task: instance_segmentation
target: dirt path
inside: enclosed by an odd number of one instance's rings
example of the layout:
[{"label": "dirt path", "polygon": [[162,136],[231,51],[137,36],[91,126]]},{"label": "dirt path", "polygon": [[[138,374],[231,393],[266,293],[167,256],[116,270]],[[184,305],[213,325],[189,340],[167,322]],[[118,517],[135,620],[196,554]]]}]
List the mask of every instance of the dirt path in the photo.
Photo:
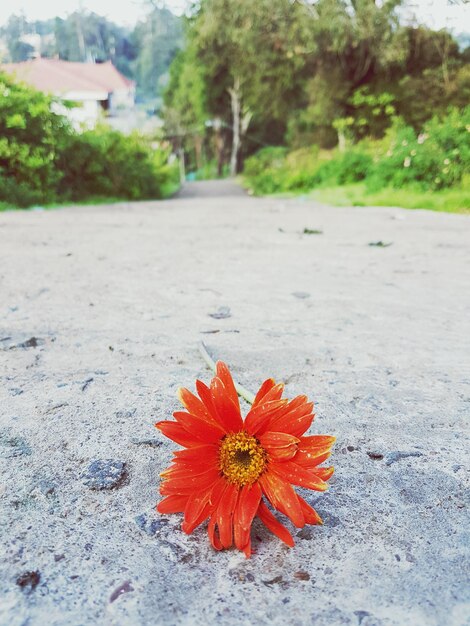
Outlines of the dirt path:
[{"label": "dirt path", "polygon": [[[333,208],[299,200],[253,199],[229,182],[189,184],[178,197],[168,201],[0,214],[0,626],[177,625],[260,625],[463,626],[468,615],[468,523],[465,473],[470,405],[470,217],[384,208]],[[291,551],[256,525],[254,534],[257,553],[249,562],[236,552],[213,553],[203,529],[188,537],[179,531],[179,515],[163,517],[154,513],[159,476],[175,446],[159,437],[152,424],[177,409],[176,388],[209,377],[195,347],[202,338],[216,357],[226,359],[243,385],[254,390],[267,375],[286,381],[289,397],[303,392],[315,399],[317,418],[312,432],[336,434],[338,440],[333,460],[337,470],[328,494],[310,497],[326,524],[296,532],[296,547]],[[112,460],[107,483],[94,461]]]}]

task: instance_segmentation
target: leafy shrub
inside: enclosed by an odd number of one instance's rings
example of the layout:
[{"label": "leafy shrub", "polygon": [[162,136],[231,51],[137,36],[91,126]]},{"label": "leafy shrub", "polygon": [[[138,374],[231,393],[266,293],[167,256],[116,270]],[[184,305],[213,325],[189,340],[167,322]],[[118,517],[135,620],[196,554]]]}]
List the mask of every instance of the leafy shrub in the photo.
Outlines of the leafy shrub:
[{"label": "leafy shrub", "polygon": [[281,167],[283,167],[285,158],[288,152],[287,148],[274,146],[262,148],[254,155],[245,160],[244,171],[247,176],[253,177],[263,173],[264,169],[275,169]]},{"label": "leafy shrub", "polygon": [[362,180],[366,178],[373,164],[372,156],[356,150],[345,153],[328,154],[322,153],[315,147],[309,151],[301,150],[288,154],[277,149],[273,159],[267,159],[270,154],[266,149],[249,158],[244,173],[249,185],[256,194],[266,194],[284,191],[292,191],[307,190],[322,184],[331,183],[343,184]]},{"label": "leafy shrub", "polygon": [[125,136],[104,126],[81,134],[74,131],[66,118],[53,112],[54,103],[53,99],[25,85],[15,83],[11,78],[0,74],[0,202],[21,207],[64,200],[84,200],[92,196],[113,197],[136,200],[162,197],[169,186],[176,187],[178,179],[178,164],[168,165],[168,151],[163,149],[153,149],[148,141],[136,134]]},{"label": "leafy shrub", "polygon": [[24,85],[15,83],[7,76],[0,74],[0,199],[22,206],[37,202],[53,201],[55,195],[54,191],[60,177],[55,165],[57,141],[59,137],[65,137],[70,130],[67,119],[51,112],[53,99]]},{"label": "leafy shrub", "polygon": [[411,127],[405,126],[399,122],[390,129],[384,144],[384,148],[377,158],[373,173],[367,182],[370,189],[375,190],[386,185],[399,188],[409,184],[425,189],[439,189],[454,186],[460,182],[465,172],[470,170],[470,106],[460,112],[455,109],[449,111],[445,117],[440,119],[436,117],[428,122],[418,136]]},{"label": "leafy shrub", "polygon": [[141,199],[160,198],[165,184],[178,177],[177,168],[166,165],[168,154],[163,150],[153,150],[145,139],[136,134],[125,136],[118,132],[104,126],[68,137],[60,148],[56,165],[63,174],[59,187],[59,195],[64,198],[76,201],[92,196],[112,197],[134,200]]},{"label": "leafy shrub", "polygon": [[247,160],[245,179],[255,193],[263,194],[287,191],[307,190],[324,185],[344,185],[364,180],[369,190],[374,191],[386,187],[400,188],[413,186],[425,190],[435,190],[452,187],[460,184],[466,172],[470,172],[470,106],[462,111],[453,108],[442,118],[435,117],[425,125],[420,135],[397,119],[381,141],[366,139],[344,153],[336,151],[329,154],[329,159],[317,149],[287,153],[284,148],[264,149]]},{"label": "leafy shrub", "polygon": [[345,153],[336,161],[333,162],[338,164],[335,169],[337,184],[347,184],[364,180],[370,173],[373,163],[372,157],[368,154],[356,150],[352,150]]},{"label": "leafy shrub", "polygon": [[286,166],[285,159],[287,155],[287,148],[281,147],[267,147],[262,149],[252,156],[246,159],[244,166],[244,173],[249,182],[250,186],[255,193],[260,195],[274,193],[281,191],[285,188],[285,172]]},{"label": "leafy shrub", "polygon": [[10,177],[0,176],[0,203],[4,208],[13,207],[25,208],[34,205],[43,203],[44,195],[40,189],[35,189],[25,181],[18,182],[14,177]]},{"label": "leafy shrub", "polygon": [[229,174],[229,164],[223,164],[221,173],[219,176],[217,160],[213,159],[208,161],[204,163],[200,169],[193,170],[189,172],[188,171],[187,180],[211,180],[219,178],[226,178]]}]

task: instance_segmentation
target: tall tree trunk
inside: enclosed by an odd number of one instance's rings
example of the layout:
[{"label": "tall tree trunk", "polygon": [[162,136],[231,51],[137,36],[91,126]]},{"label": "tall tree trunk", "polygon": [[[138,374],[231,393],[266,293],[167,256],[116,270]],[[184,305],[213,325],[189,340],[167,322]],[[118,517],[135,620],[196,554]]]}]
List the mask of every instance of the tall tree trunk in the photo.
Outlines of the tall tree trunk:
[{"label": "tall tree trunk", "polygon": [[217,175],[220,179],[223,175],[224,155],[224,137],[222,131],[222,124],[221,120],[217,118],[214,123],[215,137],[215,148],[217,164]]},{"label": "tall tree trunk", "polygon": [[346,148],[346,135],[344,129],[339,128],[341,129],[337,129],[338,141],[338,147],[340,152],[345,152]]},{"label": "tall tree trunk", "polygon": [[234,177],[237,173],[238,156],[241,143],[241,92],[240,79],[237,77],[234,81],[234,86],[228,90],[231,98],[232,120],[232,128],[233,132],[232,145],[230,164],[230,175]]},{"label": "tall tree trunk", "polygon": [[185,153],[183,147],[181,146],[178,151],[179,160],[180,178],[180,182],[182,186],[185,182],[186,178],[185,165]]},{"label": "tall tree trunk", "polygon": [[202,167],[202,156],[203,140],[202,136],[198,135],[197,134],[194,138],[194,146],[195,150],[196,166],[197,170],[200,170]]}]

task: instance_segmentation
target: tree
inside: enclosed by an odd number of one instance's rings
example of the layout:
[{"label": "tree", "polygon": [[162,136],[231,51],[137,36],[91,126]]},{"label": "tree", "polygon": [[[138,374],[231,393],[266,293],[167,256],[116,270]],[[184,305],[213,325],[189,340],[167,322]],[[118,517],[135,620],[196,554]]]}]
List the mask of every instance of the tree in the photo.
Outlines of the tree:
[{"label": "tree", "polygon": [[39,52],[23,40],[24,35],[40,35],[41,41],[39,53],[45,57],[58,57],[63,60],[85,62],[101,62],[111,60],[120,71],[130,78],[136,78],[139,95],[155,98],[161,89],[161,83],[167,74],[169,66],[176,52],[182,46],[182,19],[174,15],[168,9],[153,9],[146,20],[137,24],[134,30],[119,26],[94,12],[76,11],[64,19],[57,17],[50,20],[29,21],[21,15],[11,17],[6,25],[0,29],[0,37],[4,38],[8,52],[6,60],[15,62],[27,60]]},{"label": "tree", "polygon": [[175,148],[181,155],[183,150],[187,153],[194,151],[196,168],[201,169],[203,162],[202,154],[206,123],[209,118],[206,106],[205,83],[200,64],[196,63],[190,47],[183,52],[178,53],[171,67],[169,82],[163,98],[166,104],[165,115],[166,130]]},{"label": "tree", "polygon": [[55,165],[58,142],[72,131],[66,119],[51,112],[52,98],[16,82],[10,77],[0,74],[0,199],[6,199],[20,205],[26,205],[36,202],[50,201],[54,199],[54,190],[60,179],[60,175]]},{"label": "tree", "polygon": [[[431,117],[437,109],[461,102],[468,92],[468,72],[465,68],[467,58],[449,33],[432,31],[424,27],[406,27],[401,24],[399,8],[405,0],[276,0],[201,0],[196,3],[187,24],[187,53],[175,66],[175,71],[183,76],[186,66],[190,68],[187,77],[198,71],[206,115],[212,120],[220,120],[223,136],[231,142],[230,165],[233,174],[244,157],[262,145],[279,145],[286,142],[295,147],[309,146],[313,143],[330,148],[349,139],[354,142],[365,136],[381,137],[395,115],[400,115],[415,128]],[[165,101],[173,116],[184,105],[187,113],[197,102],[172,96]]]},{"label": "tree", "polygon": [[255,4],[249,0],[202,0],[189,24],[188,37],[195,49],[197,58],[205,68],[209,112],[232,126],[231,174],[236,172],[244,137],[251,122],[280,124],[285,129],[290,97],[301,91],[298,69],[304,66],[307,41],[306,20],[311,16],[306,6],[301,3],[288,0],[258,0]]},{"label": "tree", "polygon": [[167,9],[154,8],[149,14],[144,21],[139,22],[132,33],[131,40],[132,44],[137,51],[136,61],[134,66],[135,76],[141,93],[146,96],[155,97],[162,87],[160,81],[164,78],[173,59],[182,45],[182,28],[181,19],[177,17]]}]

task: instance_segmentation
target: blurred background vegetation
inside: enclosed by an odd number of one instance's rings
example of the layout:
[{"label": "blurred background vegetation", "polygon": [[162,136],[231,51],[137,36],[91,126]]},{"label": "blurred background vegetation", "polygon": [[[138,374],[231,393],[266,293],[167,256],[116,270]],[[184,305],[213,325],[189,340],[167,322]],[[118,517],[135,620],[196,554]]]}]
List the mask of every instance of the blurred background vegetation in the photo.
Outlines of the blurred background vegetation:
[{"label": "blurred background vegetation", "polygon": [[177,190],[179,179],[178,163],[169,163],[170,146],[161,141],[156,147],[150,138],[136,133],[125,135],[104,124],[90,130],[76,131],[67,117],[54,112],[54,98],[14,81],[10,77],[0,74],[0,209],[56,203],[83,201],[93,202],[102,199],[127,199],[132,200],[162,198]]},{"label": "blurred background vegetation", "polygon": [[[470,115],[467,106],[470,102],[470,50],[467,35],[458,40],[444,29],[436,31],[422,25],[406,23],[401,10],[408,4],[401,0],[319,0],[315,2],[280,0],[202,0],[186,21],[186,45],[170,66],[170,81],[165,93],[165,121],[168,132],[180,138],[190,168],[204,175],[212,161],[212,173],[222,174],[227,163],[232,174],[243,169],[245,182],[254,193],[307,192],[313,189],[328,189],[322,198],[355,204],[396,202],[410,206],[425,206],[447,210],[470,209]],[[397,189],[413,192],[396,195]]]},{"label": "blurred background vegetation", "polygon": [[185,16],[178,17],[161,3],[150,3],[147,17],[130,30],[93,13],[78,11],[63,19],[29,22],[22,16],[13,16],[0,32],[5,44],[5,60],[18,61],[30,58],[31,48],[21,33],[41,33],[41,55],[76,61],[112,61],[119,70],[137,82],[138,100],[164,122],[158,137],[123,136],[104,127],[80,133],[70,128],[64,118],[50,113],[50,98],[0,78],[0,198],[23,206],[60,199],[81,200],[94,196],[130,197],[160,197],[177,186],[177,164],[168,165],[169,151],[178,156],[191,180],[243,173],[245,184],[254,193],[300,193],[344,204],[393,204],[449,210],[470,210],[470,35],[462,32],[457,38],[445,29],[435,30],[405,18],[406,0],[201,0],[192,3]]},{"label": "blurred background vegetation", "polygon": [[[78,62],[102,62],[110,60],[125,76],[136,81],[138,90],[138,101],[144,101],[148,104],[161,104],[161,96],[166,80],[169,66],[178,50],[183,46],[183,19],[175,15],[166,7],[155,7],[150,4],[146,18],[138,21],[133,28],[118,25],[103,16],[83,10],[75,11],[65,18],[58,17],[45,20],[29,20],[23,15],[12,15],[0,30],[0,36],[5,48],[3,62],[19,62],[28,60],[39,52],[40,56]],[[32,36],[40,36],[39,51],[34,48]]]}]

